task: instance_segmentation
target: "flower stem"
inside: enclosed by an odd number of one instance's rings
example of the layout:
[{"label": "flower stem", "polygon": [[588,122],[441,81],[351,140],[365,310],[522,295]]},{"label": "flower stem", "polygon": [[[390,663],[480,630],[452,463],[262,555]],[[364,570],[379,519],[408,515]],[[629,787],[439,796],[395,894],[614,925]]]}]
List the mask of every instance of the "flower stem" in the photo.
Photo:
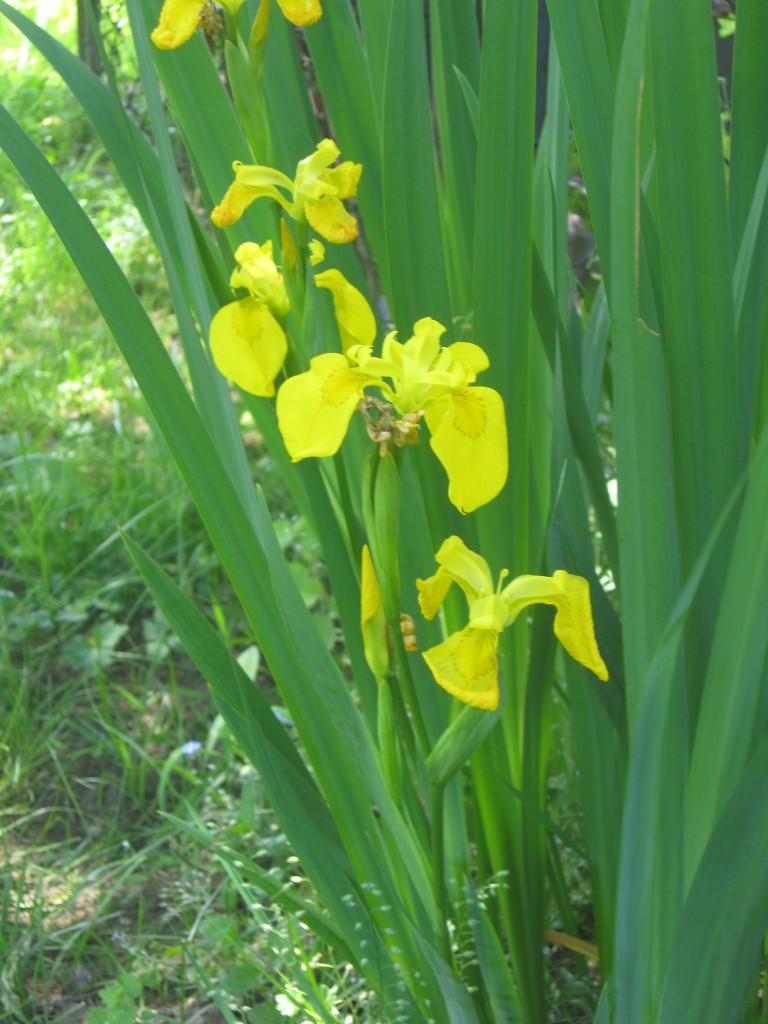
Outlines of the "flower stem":
[{"label": "flower stem", "polygon": [[445,959],[450,964],[452,954],[450,940],[446,922],[448,918],[447,893],[445,877],[444,814],[444,800],[445,786],[441,784],[432,784],[430,788],[431,808],[430,818],[431,830],[431,857],[433,892],[435,903],[439,911],[442,924],[439,939]]}]

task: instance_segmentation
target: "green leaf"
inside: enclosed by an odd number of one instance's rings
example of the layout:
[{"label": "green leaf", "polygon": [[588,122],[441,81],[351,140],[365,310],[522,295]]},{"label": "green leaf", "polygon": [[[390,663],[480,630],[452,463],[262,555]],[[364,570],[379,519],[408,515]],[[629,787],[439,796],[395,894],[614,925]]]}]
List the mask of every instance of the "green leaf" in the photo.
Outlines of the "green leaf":
[{"label": "green leaf", "polygon": [[506,956],[495,930],[490,920],[488,908],[477,903],[473,898],[473,894],[468,891],[467,896],[470,906],[472,932],[482,977],[484,994],[490,1004],[493,1020],[507,1024],[522,1024],[527,1019],[523,1015],[516,986],[508,965]]},{"label": "green leaf", "polygon": [[718,816],[738,782],[751,754],[755,737],[761,738],[764,721],[765,666],[768,637],[765,627],[765,610],[768,605],[768,533],[765,528],[765,511],[768,506],[768,430],[764,429],[762,439],[756,454],[733,545],[728,574],[715,630],[692,754],[686,802],[686,877],[690,883]]},{"label": "green leaf", "polygon": [[[659,1024],[677,1024],[682,1020],[695,1020],[701,1024],[720,1024],[724,1021],[740,1019],[748,988],[758,966],[763,937],[768,924],[768,858],[764,855],[768,844],[768,794],[765,783],[768,772],[768,740],[763,739],[726,806],[704,854],[679,921],[676,940],[670,956],[658,1020]],[[703,964],[714,965],[712,970],[702,970]]]},{"label": "green leaf", "polygon": [[[676,503],[679,520],[680,563],[683,575],[691,570],[746,462],[748,440],[740,432],[740,373],[736,347],[732,283],[732,247],[727,213],[719,95],[717,85],[711,13],[707,5],[695,3],[670,4],[664,0],[650,0],[650,63],[655,97],[675,97],[675,103],[654,103],[655,152],[654,173],[658,180],[654,203],[660,250],[664,353],[666,359]],[[689,700],[692,712],[696,710],[728,556],[728,537],[723,535],[720,549],[714,553],[707,577],[692,612],[687,643]],[[691,175],[695,167],[696,188],[691,188]]]},{"label": "green leaf", "polygon": [[395,322],[404,336],[409,336],[411,327],[420,317],[430,316],[452,331],[452,317],[439,213],[435,160],[432,141],[430,95],[427,71],[423,9],[407,0],[393,0],[387,40],[386,73],[383,98],[382,141],[382,194],[386,243],[386,269],[391,291],[387,296]]}]

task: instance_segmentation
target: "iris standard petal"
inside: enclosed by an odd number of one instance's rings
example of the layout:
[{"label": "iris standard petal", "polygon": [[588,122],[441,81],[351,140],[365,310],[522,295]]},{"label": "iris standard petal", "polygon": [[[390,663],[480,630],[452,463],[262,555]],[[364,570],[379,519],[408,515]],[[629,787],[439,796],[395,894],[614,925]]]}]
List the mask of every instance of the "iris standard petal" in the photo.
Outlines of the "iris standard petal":
[{"label": "iris standard petal", "polygon": [[485,559],[480,555],[468,548],[460,537],[452,535],[443,542],[435,556],[436,562],[447,571],[460,586],[469,600],[474,600],[482,596],[487,596],[493,593],[494,587],[490,569]]},{"label": "iris standard petal", "polygon": [[370,306],[361,292],[349,283],[337,269],[330,269],[314,275],[315,284],[330,291],[333,298],[335,313],[344,353],[353,345],[361,345],[366,347],[372,345],[376,335],[376,321]]},{"label": "iris standard petal", "polygon": [[456,342],[446,348],[452,359],[452,362],[462,364],[469,373],[468,378],[464,383],[471,383],[479,373],[487,369],[490,364],[488,356],[480,346],[470,342]]},{"label": "iris standard petal", "polygon": [[475,386],[457,389],[440,397],[425,409],[425,419],[431,435],[430,444],[446,471],[449,479],[449,499],[463,513],[471,512],[494,498],[506,483],[508,468],[507,434],[503,400],[494,389]]},{"label": "iris standard petal", "polygon": [[210,331],[210,347],[216,366],[223,375],[251,394],[270,398],[275,392],[274,381],[282,366],[287,352],[287,339],[280,325],[263,302],[253,298],[247,298],[224,306],[213,318]]},{"label": "iris standard petal", "polygon": [[283,14],[289,22],[300,27],[305,27],[315,23],[322,17],[322,9],[319,0],[278,0],[278,4]]},{"label": "iris standard petal", "polygon": [[159,16],[159,22],[151,35],[151,40],[158,48],[167,50],[176,48],[188,40],[195,32],[200,20],[200,15],[205,4],[206,0],[165,0]]},{"label": "iris standard petal", "polygon": [[328,170],[323,176],[323,180],[335,193],[339,199],[353,198],[357,195],[357,191],[362,171],[362,165],[351,161],[344,161],[338,165]]},{"label": "iris standard petal", "polygon": [[334,140],[326,138],[320,141],[313,152],[308,156],[299,161],[297,167],[294,188],[296,198],[308,199],[317,199],[328,192],[323,183],[328,169],[340,155],[340,151]]},{"label": "iris standard petal", "polygon": [[278,424],[287,449],[294,462],[310,456],[319,457],[334,455],[344,438],[351,418],[366,386],[371,383],[370,377],[351,366],[346,357],[339,353],[328,353],[312,358],[309,370],[286,380],[279,390],[277,398]]},{"label": "iris standard petal", "polygon": [[485,710],[495,710],[499,700],[497,649],[498,645],[498,632],[466,627],[459,632],[453,634],[442,643],[424,652],[423,656],[437,682],[452,695],[467,704]]}]

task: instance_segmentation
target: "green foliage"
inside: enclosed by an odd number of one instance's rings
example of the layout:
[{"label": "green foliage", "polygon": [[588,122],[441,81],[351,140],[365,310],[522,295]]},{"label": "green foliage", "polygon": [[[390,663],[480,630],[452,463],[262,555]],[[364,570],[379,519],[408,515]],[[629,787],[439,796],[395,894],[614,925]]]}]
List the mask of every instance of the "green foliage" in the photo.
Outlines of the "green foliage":
[{"label": "green foliage", "polygon": [[[467,2],[423,6],[399,0],[340,0],[299,37],[273,9],[266,48],[247,46],[256,4],[227,19],[234,103],[222,82],[218,39],[196,36],[174,53],[156,53],[148,43],[157,5],[128,0],[151,144],[126,115],[114,74],[105,86],[4,2],[0,8],[48,58],[93,122],[147,230],[113,259],[93,187],[103,155],[84,144],[64,183],[52,168],[62,149],[2,112],[1,143],[71,254],[137,381],[131,414],[155,427],[158,474],[171,454],[187,490],[177,492],[176,532],[165,534],[116,456],[124,542],[133,564],[216,702],[222,728],[206,753],[226,734],[257,772],[241,792],[235,824],[211,823],[204,780],[180,740],[163,759],[139,748],[122,722],[107,721],[106,677],[120,660],[133,623],[107,602],[61,646],[62,664],[101,686],[102,717],[124,770],[126,798],[140,803],[152,778],[167,823],[224,873],[247,912],[214,911],[198,928],[225,967],[219,986],[242,1001],[252,975],[268,977],[280,1015],[326,1021],[342,1011],[383,1020],[475,1024],[593,1014],[602,1023],[759,1020],[755,999],[768,916],[765,873],[766,633],[762,623],[768,440],[765,427],[767,214],[765,6],[755,0],[740,3],[727,175],[710,5],[649,0],[549,0],[553,36],[546,125],[537,151],[533,145],[537,3]],[[404,339],[419,316],[440,319],[452,340],[480,340],[506,404],[511,469],[503,493],[475,516],[458,518],[427,445],[398,452],[366,477],[362,431],[352,432],[334,459],[292,466],[267,398],[232,396],[207,353],[208,325],[224,303],[236,244],[273,239],[291,296],[289,374],[306,369],[306,354],[332,349],[337,329],[314,289],[301,216],[281,258],[276,218],[261,198],[229,232],[210,230],[205,218],[230,184],[233,159],[292,171],[318,140],[317,110],[334,130],[345,157],[365,164],[358,205],[366,245],[335,250],[327,258],[387,309]],[[400,608],[415,618],[422,650],[467,625],[461,601],[446,601],[443,624],[419,619],[413,582],[434,572],[433,553],[455,532],[493,565],[528,574],[564,568],[590,580],[597,639],[611,677],[605,686],[558,652],[546,611],[523,617],[499,639],[502,700],[498,711],[458,710],[402,642]],[[26,424],[3,439],[13,483],[3,498],[17,523],[7,543],[41,573],[41,608],[16,606],[28,568],[8,584],[1,608],[32,663],[71,581],[49,537],[54,505],[83,486],[77,463],[41,447]],[[372,546],[393,653],[387,680],[373,680],[361,645],[359,559],[363,538]],[[584,175],[580,212],[594,230],[601,286],[577,286],[567,259],[573,164]],[[287,879],[250,841],[262,798],[280,823],[274,863],[297,857],[297,874]],[[161,257],[176,321],[150,314],[153,252]],[[100,993],[116,1015],[135,1007],[148,980],[132,965],[139,993],[118,982]],[[29,228],[24,187],[14,183],[7,215],[18,252]],[[558,948],[599,949],[599,969],[541,952],[546,934]],[[171,658],[172,641],[145,615],[141,633],[154,659]],[[265,962],[243,955],[253,929],[275,928]],[[171,947],[200,981],[213,967],[184,941]],[[166,103],[186,150],[182,169],[168,136]],[[64,402],[92,401],[102,367]],[[60,429],[68,450],[91,444],[90,431]],[[22,257],[8,277],[20,302],[26,297]],[[196,569],[211,563],[201,525],[216,551],[215,584]],[[28,714],[24,696],[11,695],[11,716]],[[261,435],[257,450],[243,444],[244,427]],[[34,423],[30,395],[17,421]]]}]

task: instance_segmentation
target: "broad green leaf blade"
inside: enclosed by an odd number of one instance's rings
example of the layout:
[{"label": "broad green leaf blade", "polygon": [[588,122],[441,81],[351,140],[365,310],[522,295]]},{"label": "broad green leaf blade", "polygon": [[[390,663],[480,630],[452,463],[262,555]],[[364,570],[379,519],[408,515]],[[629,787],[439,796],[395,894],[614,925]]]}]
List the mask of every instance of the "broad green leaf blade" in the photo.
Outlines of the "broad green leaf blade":
[{"label": "broad green leaf blade", "polygon": [[143,16],[140,0],[128,0],[128,9],[139,68],[156,146],[163,194],[167,196],[171,223],[163,229],[157,224],[155,237],[165,265],[196,402],[245,508],[253,512],[253,488],[239,429],[226,382],[214,367],[200,336],[207,342],[211,319],[215,311],[215,301],[204,275],[189,211],[179,184],[179,176],[167,129],[166,118],[158,83],[153,68],[148,29]]},{"label": "broad green leaf blade", "polygon": [[607,267],[609,256],[609,185],[613,86],[605,40],[595,0],[548,0],[548,7],[580,158],[583,176],[587,186],[592,222],[603,265]]},{"label": "broad green leaf blade", "polygon": [[[720,110],[710,9],[703,3],[668,4],[665,0],[650,0],[650,53],[654,98],[656,200],[663,303],[663,333],[668,376],[676,504],[680,525],[681,571],[690,572],[744,466],[747,450],[739,431],[741,396],[733,310],[731,237],[727,215]],[[726,536],[721,547],[713,556],[707,581],[694,605],[686,645],[688,689],[692,714],[696,710],[729,551]],[[695,188],[691,188],[691,176],[695,167]],[[660,99],[673,96],[674,104]]]},{"label": "broad green leaf blade", "polygon": [[683,835],[684,793],[688,754],[686,695],[682,686],[681,645],[687,621],[723,529],[742,493],[738,487],[731,495],[680,594],[645,677],[632,732],[623,820],[615,937],[613,986],[615,1022],[623,1024],[644,1024],[657,1019],[665,977],[683,903]]},{"label": "broad green leaf blade", "polygon": [[[570,437],[574,452],[581,462],[610,563],[618,576],[618,543],[615,513],[609,497],[602,459],[598,448],[594,424],[586,405],[581,382],[575,363],[565,327],[557,316],[557,308],[538,249],[534,244],[533,255],[533,313],[546,353],[548,361],[553,373],[558,355],[562,361],[562,392]],[[565,339],[561,345],[558,339]]]},{"label": "broad green leaf blade", "polygon": [[635,0],[630,13],[624,51],[618,75],[612,136],[610,191],[611,219],[607,290],[613,329],[614,404],[617,454],[620,532],[621,598],[624,617],[631,625],[625,636],[627,703],[630,723],[634,716],[644,676],[673,605],[678,585],[678,563],[672,456],[665,361],[661,339],[642,302],[647,263],[640,235],[640,131],[648,0]]},{"label": "broad green leaf blade", "polygon": [[527,527],[529,496],[529,447],[531,404],[536,400],[529,391],[530,355],[531,253],[536,31],[536,3],[528,0],[511,5],[501,0],[489,0],[485,7],[481,69],[478,162],[475,201],[474,278],[474,327],[476,340],[488,352],[495,385],[504,397],[510,444],[510,466],[508,484],[500,496],[483,509],[479,519],[481,535],[491,553],[514,574],[530,571]]},{"label": "broad green leaf blade", "polygon": [[471,309],[471,267],[474,227],[473,223],[476,161],[476,135],[459,75],[471,90],[479,84],[480,51],[476,11],[471,4],[448,5],[432,0],[429,9],[431,69],[440,160],[441,212],[449,271],[453,309],[467,316]]},{"label": "broad green leaf blade", "polygon": [[742,234],[749,220],[755,189],[768,140],[768,125],[764,113],[768,106],[768,67],[766,63],[764,43],[768,32],[768,9],[762,0],[740,0],[738,30],[734,43],[733,92],[731,119],[731,158],[729,182],[730,186],[729,195],[735,251],[741,243]]},{"label": "broad green leaf blade", "polygon": [[[480,548],[491,564],[508,568],[512,574],[531,571],[531,559],[538,565],[540,552],[531,552],[531,411],[540,395],[531,393],[530,313],[537,6],[535,0],[511,4],[501,0],[488,0],[483,9],[476,180],[473,296],[474,338],[488,353],[494,386],[504,397],[510,453],[508,482],[499,496],[477,513]],[[540,897],[546,873],[545,849],[540,840],[540,822],[534,822],[532,835],[523,835],[525,816],[516,802],[499,815],[498,786],[506,782],[522,789],[525,752],[525,717],[527,678],[527,631],[522,623],[500,637],[501,683],[506,695],[501,728],[491,733],[473,760],[473,784],[483,835],[482,855],[492,871],[510,870],[510,886],[500,897],[500,915],[505,928],[524,1019],[539,1020],[545,1015],[541,944]],[[538,863],[529,863],[533,843],[537,845]]]},{"label": "broad green leaf blade", "polygon": [[[753,197],[738,253],[734,270],[734,294],[736,321],[740,334],[744,333],[746,329],[744,322],[746,295],[750,277],[763,261],[758,247],[766,213],[766,195],[768,191],[768,144],[765,153],[756,183]],[[758,352],[759,330],[754,337],[753,345],[755,350],[749,364],[754,374],[756,366],[754,359]],[[758,299],[754,313],[758,321],[763,309],[764,295],[761,291],[762,301]],[[749,324],[754,321],[749,316]],[[746,405],[751,408],[747,399]]]},{"label": "broad green leaf blade", "polygon": [[625,29],[628,4],[627,0],[597,0],[604,37],[609,61],[614,78],[617,74],[622,52],[622,46],[625,38]]},{"label": "broad green leaf blade", "polygon": [[474,899],[472,894],[468,892],[467,897],[470,902],[472,932],[483,982],[484,994],[491,1008],[492,1020],[509,1024],[522,1024],[527,1019],[523,1015],[516,986],[508,965],[505,953],[490,919],[489,912],[485,905],[479,905]]},{"label": "broad green leaf blade", "polygon": [[392,292],[387,297],[402,340],[410,336],[410,328],[420,317],[431,316],[451,332],[453,326],[439,213],[435,158],[432,139],[430,97],[426,60],[423,9],[407,0],[394,0],[389,25],[383,105],[382,138],[382,196],[384,209],[387,278]]},{"label": "broad green leaf blade", "polygon": [[742,1017],[748,987],[758,970],[762,942],[768,923],[768,859],[765,854],[768,843],[768,741],[764,737],[724,810],[705,852],[679,922],[677,938],[670,958],[658,1020],[659,1024],[678,1024],[683,1020],[694,1020],[699,1024],[717,1024],[756,1017]]},{"label": "broad green leaf blade", "polygon": [[768,605],[768,532],[766,528],[766,509],[768,505],[768,431],[764,430],[754,463],[734,541],[727,580],[712,646],[692,755],[686,800],[686,880],[690,884],[720,812],[740,778],[752,751],[753,736],[761,737],[761,714],[765,699],[765,667],[768,636],[765,625],[765,610]]}]

